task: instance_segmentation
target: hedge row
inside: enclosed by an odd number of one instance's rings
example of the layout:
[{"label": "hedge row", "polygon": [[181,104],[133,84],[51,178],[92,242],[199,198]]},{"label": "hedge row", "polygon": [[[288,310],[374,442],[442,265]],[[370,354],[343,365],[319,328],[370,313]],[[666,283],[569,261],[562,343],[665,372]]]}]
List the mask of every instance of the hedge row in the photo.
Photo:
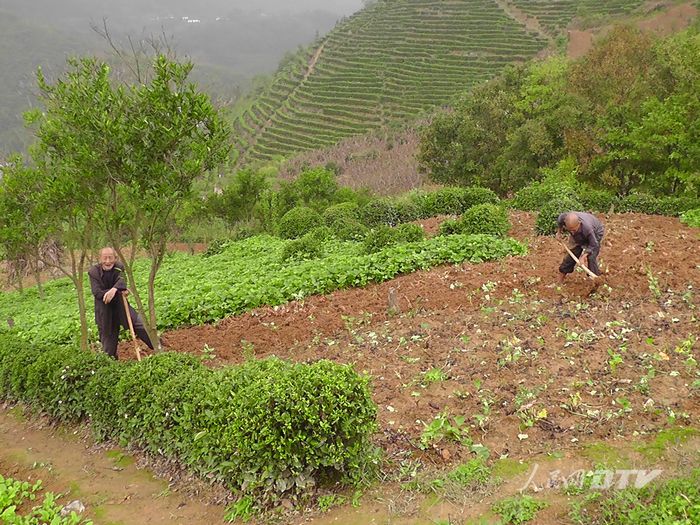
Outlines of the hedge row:
[{"label": "hedge row", "polygon": [[459,215],[479,204],[497,204],[500,200],[492,190],[479,187],[447,187],[431,192],[413,192],[398,198],[380,198],[374,199],[360,206],[352,202],[345,202],[331,206],[325,210],[322,217],[306,207],[296,207],[287,212],[280,220],[278,226],[278,234],[284,238],[299,238],[323,223],[330,227],[336,236],[344,240],[356,240],[364,237],[368,228],[375,228],[379,226],[394,226],[411,221],[443,215]]},{"label": "hedge row", "polygon": [[620,213],[633,212],[651,215],[661,215],[677,217],[690,210],[700,207],[700,199],[691,197],[657,196],[641,193],[635,193],[620,197],[604,190],[595,189],[569,178],[558,179],[548,178],[542,181],[534,182],[519,191],[509,203],[515,208],[526,211],[539,211],[556,200],[562,199],[576,202],[579,208],[573,211],[584,211],[605,213],[611,210]]},{"label": "hedge row", "polygon": [[66,346],[38,347],[0,333],[0,397],[25,403],[64,422],[89,421],[96,437],[119,439],[154,455],[170,459],[207,478],[222,482],[231,489],[252,497],[260,504],[271,504],[284,497],[294,500],[309,494],[315,486],[359,481],[377,457],[369,439],[376,429],[376,406],[371,399],[368,377],[359,375],[351,367],[324,360],[309,364],[295,364],[275,358],[249,361],[240,366],[213,370],[205,367],[193,356],[174,353],[162,353],[138,362],[115,362],[104,355],[80,351]]}]

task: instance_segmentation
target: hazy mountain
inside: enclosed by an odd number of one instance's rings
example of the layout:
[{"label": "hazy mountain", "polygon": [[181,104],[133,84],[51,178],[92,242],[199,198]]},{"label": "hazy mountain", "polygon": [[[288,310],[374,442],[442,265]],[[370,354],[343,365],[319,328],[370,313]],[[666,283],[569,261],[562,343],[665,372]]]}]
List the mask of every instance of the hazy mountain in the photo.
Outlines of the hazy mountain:
[{"label": "hazy mountain", "polygon": [[231,100],[257,74],[273,72],[284,55],[331,29],[341,17],[350,14],[362,6],[361,0],[236,0],[232,1],[214,0],[196,2],[180,0],[122,0],[118,2],[100,0],[0,0],[0,153],[22,148],[27,137],[21,126],[21,114],[30,104],[35,71],[39,65],[54,74],[61,71],[67,56],[79,54],[103,54],[107,52],[107,44],[91,27],[105,22],[116,41],[124,42],[127,35],[136,38],[165,34],[179,55],[191,57],[196,65],[195,78],[214,94]]}]

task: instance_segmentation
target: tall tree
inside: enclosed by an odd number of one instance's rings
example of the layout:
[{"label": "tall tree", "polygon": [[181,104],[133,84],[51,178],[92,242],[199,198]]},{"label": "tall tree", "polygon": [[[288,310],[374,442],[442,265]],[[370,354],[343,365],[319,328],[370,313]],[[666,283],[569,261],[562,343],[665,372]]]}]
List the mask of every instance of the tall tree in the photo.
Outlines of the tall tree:
[{"label": "tall tree", "polygon": [[[72,185],[79,198],[79,210],[114,247],[124,264],[136,306],[145,321],[146,328],[154,344],[159,345],[155,304],[155,279],[165,256],[167,244],[176,225],[177,212],[190,196],[194,180],[224,161],[229,151],[229,127],[207,96],[188,80],[192,63],[181,63],[160,54],[153,58],[148,75],[141,76],[142,64],[138,64],[139,76],[130,83],[121,78],[117,79],[106,63],[90,58],[69,61],[69,72],[51,85],[40,73],[39,85],[46,112],[35,115],[41,156]],[[134,266],[139,247],[145,249],[150,259],[146,301],[135,277]]]}]

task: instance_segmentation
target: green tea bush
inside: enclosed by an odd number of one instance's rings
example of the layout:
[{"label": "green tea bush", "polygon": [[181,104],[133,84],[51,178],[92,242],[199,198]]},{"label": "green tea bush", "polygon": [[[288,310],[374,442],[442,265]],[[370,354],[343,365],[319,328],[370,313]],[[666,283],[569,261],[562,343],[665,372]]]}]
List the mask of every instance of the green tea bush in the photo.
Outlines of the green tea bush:
[{"label": "green tea bush", "polygon": [[652,195],[641,193],[633,193],[617,200],[615,206],[617,212],[631,212],[642,213],[652,215],[661,215],[677,217],[690,210],[700,207],[700,199],[689,197],[683,197],[665,196],[659,197]]},{"label": "green tea bush", "polygon": [[398,241],[398,237],[395,230],[389,226],[385,225],[379,225],[368,232],[362,244],[363,253],[370,254],[378,252],[389,246],[395,245]]},{"label": "green tea bush", "polygon": [[277,232],[279,236],[285,239],[293,239],[301,237],[313,229],[322,225],[323,221],[319,213],[308,207],[296,207],[284,214],[277,225]]},{"label": "green tea bush", "polygon": [[100,440],[118,437],[120,431],[119,406],[116,402],[115,397],[116,388],[122,378],[130,373],[136,363],[129,361],[123,363],[112,360],[109,364],[97,370],[86,388],[85,403],[87,414],[91,424],[92,431],[96,438]]},{"label": "green tea bush", "polygon": [[334,235],[341,240],[361,240],[367,233],[368,229],[359,221],[359,206],[354,202],[347,202],[328,207],[323,214],[323,218],[326,225],[331,228]]},{"label": "green tea bush", "polygon": [[131,368],[130,373],[122,376],[113,391],[114,398],[111,403],[117,405],[117,415],[119,435],[123,439],[154,449],[152,441],[147,441],[147,437],[158,433],[159,423],[163,416],[159,411],[159,405],[155,395],[156,389],[175,375],[204,368],[201,361],[194,356],[188,354],[170,353],[160,353],[146,359]]},{"label": "green tea bush", "polygon": [[432,192],[420,193],[413,196],[413,200],[418,204],[421,219],[441,215],[458,215],[463,213],[473,206],[488,203],[495,204],[499,202],[498,196],[491,189],[476,187],[447,187]]},{"label": "green tea bush", "polygon": [[405,223],[397,226],[395,229],[395,234],[398,242],[417,242],[425,240],[425,232],[419,224],[409,223]]},{"label": "green tea bush", "polygon": [[[367,474],[368,460],[377,456],[369,440],[376,429],[376,407],[371,398],[368,377],[357,374],[351,366],[322,361],[309,364],[287,362],[274,358],[260,361],[251,360],[240,366],[213,371],[204,367],[196,356],[163,352],[138,362],[121,363],[106,357],[74,352],[64,346],[38,350],[21,390],[3,382],[2,395],[15,399],[31,399],[34,405],[62,420],[74,421],[88,416],[95,435],[100,438],[118,438],[125,443],[142,447],[152,453],[180,462],[200,474],[223,482],[232,489],[254,497],[257,504],[269,504],[286,497],[296,501],[319,485],[333,486],[337,483],[354,483]],[[0,372],[5,379],[16,367],[12,361],[25,362],[30,348],[3,334]],[[71,411],[55,410],[56,399],[71,399]],[[70,369],[77,370],[68,381],[56,381]]]},{"label": "green tea bush", "polygon": [[2,368],[0,371],[0,386],[3,390],[0,395],[9,398],[30,402],[31,398],[27,390],[27,383],[31,364],[35,362],[42,354],[40,349],[25,342],[19,342],[19,344],[12,344],[12,336],[3,336],[3,339],[0,343],[7,352],[0,365]]},{"label": "green tea bush", "polygon": [[575,180],[568,178],[563,179],[551,178],[547,178],[541,181],[536,181],[531,183],[520,190],[516,193],[512,201],[512,206],[516,209],[526,211],[538,211],[554,200],[559,199],[578,199],[578,193]]},{"label": "green tea bush", "polygon": [[483,234],[501,237],[506,236],[510,228],[510,224],[507,211],[504,207],[492,204],[481,204],[472,207],[457,220],[448,220],[443,222],[440,226],[440,235],[466,234]]},{"label": "green tea bush", "polygon": [[282,261],[315,259],[319,258],[323,255],[322,244],[323,240],[313,234],[316,228],[299,239],[290,240],[283,248],[281,258]]},{"label": "green tea bush", "polygon": [[616,202],[616,198],[613,193],[603,190],[597,190],[584,186],[579,191],[576,199],[581,205],[581,210],[576,211],[582,211],[603,213],[607,213]]},{"label": "green tea bush", "polygon": [[686,211],[681,217],[681,221],[689,226],[694,227],[700,228],[700,207],[692,210]]},{"label": "green tea bush", "polygon": [[401,223],[419,219],[420,212],[417,204],[409,199],[396,200],[387,198],[380,198],[371,201],[360,208],[359,215],[360,221],[366,226],[373,228],[380,225],[395,226]]},{"label": "green tea bush", "polygon": [[459,221],[461,230],[460,233],[467,234],[484,234],[505,237],[510,229],[510,224],[506,208],[493,204],[480,204],[472,207],[464,213]]},{"label": "green tea bush", "polygon": [[581,204],[576,200],[569,197],[560,197],[554,199],[542,207],[537,217],[535,225],[535,230],[538,235],[552,235],[558,230],[557,220],[560,214],[572,211],[576,211],[581,209]]}]

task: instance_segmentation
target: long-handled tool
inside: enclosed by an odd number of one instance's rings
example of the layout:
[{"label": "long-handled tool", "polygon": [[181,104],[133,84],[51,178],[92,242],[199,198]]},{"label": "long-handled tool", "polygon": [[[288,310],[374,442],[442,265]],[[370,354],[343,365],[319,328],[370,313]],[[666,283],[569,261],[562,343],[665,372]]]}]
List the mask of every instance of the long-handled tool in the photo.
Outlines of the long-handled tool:
[{"label": "long-handled tool", "polygon": [[575,262],[578,265],[588,274],[589,278],[594,280],[598,278],[598,276],[592,272],[589,268],[580,262],[580,261],[566,245],[566,244],[560,240],[558,241],[565,249],[569,255]]},{"label": "long-handled tool", "polygon": [[141,355],[134,328],[127,299],[123,294],[119,294],[121,295],[124,308],[128,324],[134,345],[136,356],[138,361],[141,361]]}]

